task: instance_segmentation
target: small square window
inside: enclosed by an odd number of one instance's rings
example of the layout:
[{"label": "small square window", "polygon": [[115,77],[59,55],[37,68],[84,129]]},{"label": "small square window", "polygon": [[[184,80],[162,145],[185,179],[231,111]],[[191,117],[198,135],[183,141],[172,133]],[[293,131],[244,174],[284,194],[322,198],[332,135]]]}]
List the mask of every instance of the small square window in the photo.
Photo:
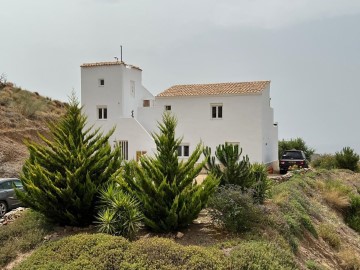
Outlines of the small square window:
[{"label": "small square window", "polygon": [[223,108],[222,104],[211,104],[211,118],[214,119],[222,119],[223,115]]},{"label": "small square window", "polygon": [[107,119],[107,107],[98,107],[98,119],[101,120]]},{"label": "small square window", "polygon": [[178,157],[189,157],[189,145],[181,145],[179,146],[178,147]]},{"label": "small square window", "polygon": [[103,79],[99,79],[98,83],[99,81],[99,86],[104,86],[105,84],[105,80]]},{"label": "small square window", "polygon": [[165,105],[165,111],[171,111],[171,105]]}]

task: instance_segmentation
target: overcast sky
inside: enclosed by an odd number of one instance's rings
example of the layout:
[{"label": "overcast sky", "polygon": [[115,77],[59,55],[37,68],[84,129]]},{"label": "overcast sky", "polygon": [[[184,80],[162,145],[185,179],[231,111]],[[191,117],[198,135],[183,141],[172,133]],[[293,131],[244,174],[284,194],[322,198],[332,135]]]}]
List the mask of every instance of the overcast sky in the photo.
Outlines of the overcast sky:
[{"label": "overcast sky", "polygon": [[123,61],[143,68],[143,85],[155,95],[174,84],[252,81],[250,80],[271,80],[271,103],[275,113],[275,121],[279,122],[279,139],[301,137],[320,153],[333,153],[345,146],[351,146],[360,154],[360,88],[358,82],[360,70],[360,0],[354,0],[191,0],[174,1],[168,0],[31,0],[0,0],[0,74],[5,73],[10,81],[24,88],[55,99],[66,101],[73,88],[80,98],[80,64],[87,62],[111,61],[120,56],[120,45],[123,45]]}]

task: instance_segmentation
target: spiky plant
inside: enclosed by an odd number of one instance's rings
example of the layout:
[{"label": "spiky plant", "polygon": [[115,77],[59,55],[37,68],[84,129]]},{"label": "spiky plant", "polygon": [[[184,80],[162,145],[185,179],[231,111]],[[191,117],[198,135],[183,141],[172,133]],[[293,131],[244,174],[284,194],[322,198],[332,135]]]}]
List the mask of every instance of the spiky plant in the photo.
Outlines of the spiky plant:
[{"label": "spiky plant", "polygon": [[[253,183],[253,178],[251,174],[251,165],[248,156],[244,156],[240,159],[242,152],[242,148],[236,145],[226,143],[219,145],[216,149],[215,156],[211,156],[211,148],[207,147],[204,150],[204,154],[206,157],[206,163],[205,167],[208,172],[213,174],[219,178],[220,178],[220,184],[222,185],[231,184],[240,186],[245,189],[251,187]],[[216,162],[216,158],[220,162],[218,163]]]},{"label": "spiky plant", "polygon": [[100,191],[100,203],[101,207],[97,216],[97,220],[99,231],[105,233],[122,236],[130,239],[134,239],[141,225],[143,217],[139,209],[139,202],[133,197],[125,192],[117,185],[112,183]]},{"label": "spiky plant", "polygon": [[140,165],[134,162],[129,164],[125,167],[125,180],[121,183],[129,192],[137,197],[141,204],[141,208],[143,212],[145,225],[156,231],[164,232],[173,231],[186,226],[194,220],[198,215],[201,209],[206,205],[208,198],[213,192],[218,183],[218,179],[210,174],[202,183],[197,184],[195,180],[203,167],[205,162],[197,163],[202,152],[202,147],[200,144],[196,146],[193,152],[186,161],[179,161],[178,156],[178,148],[183,140],[180,138],[175,138],[175,130],[177,123],[175,117],[168,113],[163,114],[163,122],[159,124],[160,133],[153,135],[157,148],[157,152],[154,157],[143,156],[140,160]]},{"label": "spiky plant", "polygon": [[43,143],[26,142],[30,155],[24,164],[20,178],[24,187],[25,192],[16,191],[18,198],[28,206],[41,213],[55,222],[64,225],[86,226],[92,222],[94,218],[98,189],[111,178],[119,174],[120,160],[120,148],[111,149],[108,140],[114,131],[113,129],[105,135],[99,132],[99,128],[92,132],[92,128],[86,128],[86,118],[83,113],[74,94],[70,98],[70,102],[65,115],[56,123],[49,123],[50,138],[38,134]]}]

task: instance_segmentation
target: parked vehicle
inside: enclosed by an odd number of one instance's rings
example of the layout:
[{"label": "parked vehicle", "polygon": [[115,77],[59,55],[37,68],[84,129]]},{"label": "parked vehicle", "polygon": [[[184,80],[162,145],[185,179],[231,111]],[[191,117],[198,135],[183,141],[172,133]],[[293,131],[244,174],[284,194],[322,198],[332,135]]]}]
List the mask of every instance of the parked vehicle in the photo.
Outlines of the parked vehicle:
[{"label": "parked vehicle", "polygon": [[293,149],[295,150],[288,150],[284,152],[279,162],[280,172],[282,174],[286,173],[289,169],[289,167],[295,167],[295,166],[299,168],[308,168],[308,163],[306,159],[306,157],[303,151]]},{"label": "parked vehicle", "polygon": [[22,184],[20,180],[16,178],[0,178],[0,217],[4,215],[6,212],[10,210],[18,207],[21,206],[21,202],[16,198],[16,193],[15,195],[14,187],[23,190],[23,188]]}]

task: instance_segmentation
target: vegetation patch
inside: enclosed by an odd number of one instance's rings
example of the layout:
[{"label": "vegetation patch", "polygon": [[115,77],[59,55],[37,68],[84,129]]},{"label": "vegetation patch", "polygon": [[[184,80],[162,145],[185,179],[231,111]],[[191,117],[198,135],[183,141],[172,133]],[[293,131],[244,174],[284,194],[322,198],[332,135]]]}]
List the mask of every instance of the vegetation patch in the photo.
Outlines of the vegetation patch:
[{"label": "vegetation patch", "polygon": [[338,250],[340,248],[341,244],[341,240],[335,228],[329,224],[321,224],[318,229],[319,235],[322,239],[328,243],[331,247]]},{"label": "vegetation patch", "polygon": [[131,243],[121,237],[117,237],[104,234],[80,234],[78,235],[64,238],[55,242],[48,243],[37,250],[25,261],[16,267],[17,270],[47,269],[72,270],[88,269],[92,270],[123,269],[175,269],[226,269],[227,261],[224,255],[219,251],[192,246],[182,246],[169,239],[153,238],[144,239]]},{"label": "vegetation patch", "polygon": [[262,220],[264,214],[259,205],[253,203],[254,201],[252,192],[243,192],[241,187],[236,185],[225,185],[217,188],[217,190],[209,200],[208,205],[211,217],[214,224],[232,232],[243,232],[251,229]]},{"label": "vegetation patch", "polygon": [[25,210],[22,214],[16,221],[9,224],[0,227],[0,267],[4,266],[11,261],[15,259],[18,253],[30,251],[41,243],[43,242],[44,237],[52,228],[51,224],[47,222],[43,215],[36,212],[29,210]]},{"label": "vegetation patch", "polygon": [[350,199],[350,205],[348,209],[347,210],[345,218],[346,221],[349,226],[358,232],[360,232],[360,195],[358,194],[351,194]]},{"label": "vegetation patch", "polygon": [[[280,231],[280,234],[284,236],[292,247],[294,251],[297,249],[297,243],[296,238],[302,238],[305,232],[306,231],[310,232],[314,237],[318,236],[315,228],[311,219],[311,217],[314,213],[311,203],[306,194],[310,194],[312,187],[306,182],[312,180],[307,178],[299,176],[295,176],[288,181],[275,186],[271,189],[272,200],[279,208],[281,215],[272,215],[270,218],[270,222],[274,228]],[[284,221],[286,226],[277,226]]]},{"label": "vegetation patch", "polygon": [[295,262],[291,253],[281,248],[277,244],[268,242],[258,241],[250,241],[239,244],[231,253],[231,269],[263,270],[280,270],[297,269]]}]

